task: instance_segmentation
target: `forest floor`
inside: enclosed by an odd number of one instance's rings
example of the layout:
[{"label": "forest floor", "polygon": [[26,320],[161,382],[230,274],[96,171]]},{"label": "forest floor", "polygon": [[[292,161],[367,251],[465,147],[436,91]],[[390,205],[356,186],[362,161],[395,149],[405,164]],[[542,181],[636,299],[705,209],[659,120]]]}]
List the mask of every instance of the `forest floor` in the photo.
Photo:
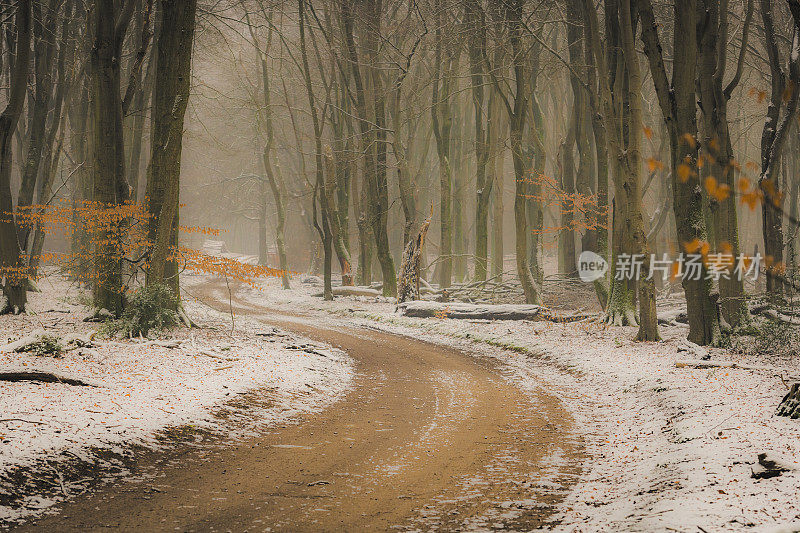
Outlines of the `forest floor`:
[{"label": "forest floor", "polygon": [[[97,336],[85,346],[67,345],[61,356],[0,352],[0,374],[43,372],[61,379],[55,382],[0,380],[0,526],[42,514],[60,501],[95,488],[97,482],[130,477],[142,455],[155,448],[163,448],[187,441],[212,441],[220,432],[232,438],[244,437],[301,415],[323,410],[347,390],[352,380],[352,361],[344,353],[241,316],[232,323],[229,314],[189,300],[187,310],[199,327],[177,329],[154,340],[134,339],[105,339]],[[36,332],[62,339],[83,338],[98,330],[98,324],[83,321],[90,313],[81,289],[54,273],[40,281],[41,293],[31,293],[27,315],[0,317],[0,346]],[[81,380],[85,386],[64,383],[69,379]]]},{"label": "forest floor", "polygon": [[[800,376],[800,362],[796,358],[758,354],[749,341],[735,342],[736,349],[710,349],[710,364],[734,363],[734,367],[691,368],[675,364],[680,361],[698,359],[684,345],[688,327],[677,322],[661,327],[662,343],[634,343],[635,327],[610,327],[597,323],[563,323],[520,321],[472,321],[449,319],[418,319],[399,315],[393,302],[381,297],[349,296],[325,303],[316,295],[322,290],[314,278],[304,278],[289,291],[281,290],[277,280],[270,280],[261,287],[239,289],[238,296],[254,306],[305,312],[322,323],[342,321],[455,347],[474,355],[500,360],[509,380],[532,395],[544,391],[563,401],[581,429],[588,457],[580,480],[558,508],[559,529],[579,531],[716,531],[723,530],[800,531],[800,501],[797,497],[800,462],[800,422],[775,415],[776,406],[787,391],[786,383]],[[762,452],[789,470],[770,478],[759,478],[764,472],[757,458]],[[659,313],[675,313],[681,298],[665,299]],[[555,295],[571,292],[555,285],[544,300],[559,300]],[[583,298],[572,301],[590,307],[591,289]]]},{"label": "forest floor", "polygon": [[[168,462],[139,455],[139,464],[149,465],[150,477],[137,477],[66,505],[63,515],[42,521],[42,527],[81,530],[93,519],[107,525],[155,524],[166,516],[185,529],[210,529],[227,524],[256,529],[314,524],[322,529],[366,524],[407,529],[555,529],[567,531],[794,531],[800,529],[800,503],[797,498],[800,422],[773,415],[790,379],[800,375],[800,363],[789,358],[761,356],[752,349],[710,350],[711,363],[732,362],[739,367],[696,368],[675,366],[677,361],[697,358],[683,349],[686,327],[676,322],[661,328],[662,343],[633,343],[635,330],[598,324],[408,318],[397,313],[395,303],[382,297],[340,297],[323,303],[317,278],[295,276],[292,290],[282,290],[277,279],[253,288],[197,276],[183,280],[191,316],[210,328],[176,331],[171,337],[183,340],[179,349],[126,341],[92,349],[105,357],[72,351],[63,359],[46,361],[58,371],[108,385],[108,391],[58,384],[0,383],[3,416],[32,422],[3,422],[4,445],[0,449],[4,489],[21,479],[7,472],[52,472],[49,497],[36,500],[29,491],[5,507],[6,512],[34,514],[64,493],[82,493],[92,482],[81,478],[58,482],[64,472],[53,457],[94,453],[93,464],[105,458],[97,449],[118,445],[114,459],[125,456],[124,441],[161,442],[153,433],[189,422],[230,431],[229,421],[212,415],[226,404],[240,424],[236,441],[215,449],[205,432],[185,434]],[[85,309],[62,298],[55,303],[46,287],[31,317],[0,317],[0,328],[12,339],[36,328],[87,328],[80,320]],[[275,401],[239,409],[224,396],[260,387],[278,387]],[[766,479],[756,457],[764,452],[789,470]],[[43,364],[32,356],[2,354],[2,367]],[[233,363],[196,355],[201,342],[212,354],[239,358]],[[276,485],[263,483],[269,469],[275,471]],[[352,358],[323,346],[322,342],[342,347]],[[253,415],[266,423],[257,429],[249,422]],[[396,431],[406,419],[415,430]],[[133,466],[120,459],[121,476]],[[254,504],[252,490],[262,497],[263,505]],[[419,340],[441,346],[412,347]],[[574,300],[575,307],[589,301],[586,296]],[[556,285],[548,297],[565,292]],[[269,518],[285,515],[282,525]],[[285,317],[305,315],[298,323]],[[387,333],[417,339],[404,341]],[[255,452],[251,463],[241,457]],[[290,417],[300,425],[283,424]]]}]

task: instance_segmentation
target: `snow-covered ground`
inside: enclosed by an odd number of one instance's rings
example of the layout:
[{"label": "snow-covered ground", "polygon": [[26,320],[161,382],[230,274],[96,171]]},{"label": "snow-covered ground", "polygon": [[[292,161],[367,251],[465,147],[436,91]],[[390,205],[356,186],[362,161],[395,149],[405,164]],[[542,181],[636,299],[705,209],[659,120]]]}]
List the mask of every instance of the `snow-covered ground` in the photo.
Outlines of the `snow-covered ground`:
[{"label": "snow-covered ground", "polygon": [[[40,513],[55,501],[19,493],[18,473],[25,468],[58,470],[58,461],[69,456],[90,461],[92,450],[103,449],[123,454],[129,445],[157,445],[159,431],[188,424],[212,430],[224,423],[214,413],[245,392],[260,389],[273,401],[259,410],[253,424],[273,424],[298,414],[322,409],[345,391],[352,378],[352,362],[344,353],[319,345],[312,347],[304,340],[243,317],[229,317],[187,297],[187,311],[200,328],[180,328],[159,338],[174,341],[171,348],[147,341],[97,340],[94,346],[72,349],[59,358],[35,356],[24,353],[0,353],[0,372],[39,370],[82,380],[95,386],[84,386],[28,381],[0,381],[0,522]],[[62,338],[74,334],[86,335],[98,325],[81,321],[89,310],[78,302],[80,291],[54,273],[40,282],[43,293],[32,293],[27,316],[0,316],[0,346],[38,330]],[[77,492],[66,483],[63,493]],[[233,429],[225,422],[226,434]]]},{"label": "snow-covered ground", "polygon": [[332,303],[313,296],[321,287],[295,279],[293,290],[284,291],[271,279],[259,289],[241,289],[252,305],[303,313],[334,323],[342,319],[455,346],[479,356],[495,356],[507,365],[515,382],[532,391],[541,386],[563,399],[582,429],[590,458],[581,481],[574,486],[559,512],[563,531],[718,531],[723,530],[800,531],[800,503],[797,470],[767,479],[753,479],[752,472],[758,469],[757,454],[765,453],[799,469],[800,421],[774,416],[775,408],[786,391],[785,379],[800,375],[800,362],[774,358],[766,363],[762,357],[712,350],[712,361],[734,361],[740,364],[767,367],[759,370],[735,368],[676,368],[676,361],[694,357],[679,349],[687,331],[684,326],[661,327],[662,343],[634,343],[634,328],[615,328],[597,324],[512,321],[487,322],[446,319],[414,319],[397,315],[394,304],[381,297],[339,297]]}]

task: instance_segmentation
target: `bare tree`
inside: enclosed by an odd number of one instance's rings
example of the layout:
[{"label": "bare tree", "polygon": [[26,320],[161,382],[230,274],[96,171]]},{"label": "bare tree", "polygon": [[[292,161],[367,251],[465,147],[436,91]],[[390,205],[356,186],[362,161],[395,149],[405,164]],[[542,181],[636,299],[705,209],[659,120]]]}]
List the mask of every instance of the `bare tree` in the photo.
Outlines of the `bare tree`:
[{"label": "bare tree", "polygon": [[14,41],[15,55],[11,73],[8,103],[0,116],[0,262],[5,302],[0,313],[24,313],[27,300],[27,277],[21,257],[11,189],[11,175],[13,159],[12,146],[12,139],[24,105],[29,67],[31,31],[31,9],[30,0],[19,0],[14,21]]},{"label": "bare tree", "polygon": [[[642,37],[661,111],[669,133],[671,156],[673,199],[678,240],[683,244],[707,240],[697,165],[698,154],[695,85],[697,70],[698,42],[696,38],[697,0],[676,0],[674,8],[674,52],[672,80],[668,79],[656,22],[650,0],[638,0],[639,11],[642,19]],[[699,344],[716,344],[720,337],[717,302],[713,296],[711,282],[703,273],[698,280],[684,275],[682,283],[686,296],[689,327],[689,340]]]}]

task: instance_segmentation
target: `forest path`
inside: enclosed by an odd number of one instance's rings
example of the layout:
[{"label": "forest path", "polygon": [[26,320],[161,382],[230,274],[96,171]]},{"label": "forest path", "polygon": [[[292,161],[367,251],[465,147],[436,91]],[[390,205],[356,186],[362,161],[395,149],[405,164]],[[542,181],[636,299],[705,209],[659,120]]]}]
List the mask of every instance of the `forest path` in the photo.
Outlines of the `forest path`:
[{"label": "forest path", "polygon": [[[554,507],[579,475],[584,458],[581,441],[568,411],[555,397],[542,390],[528,395],[504,380],[495,364],[451,349],[392,334],[353,328],[328,329],[255,307],[233,296],[234,311],[344,350],[355,360],[356,374],[352,388],[341,401],[295,425],[277,427],[257,436],[199,452],[194,448],[171,451],[177,460],[158,460],[157,491],[149,491],[140,483],[122,482],[101,488],[98,493],[64,504],[61,513],[21,529],[35,531],[91,531],[111,528],[127,531],[348,531],[501,529],[528,530],[548,525]],[[202,296],[221,310],[228,310],[228,294],[223,285],[204,287]]]}]

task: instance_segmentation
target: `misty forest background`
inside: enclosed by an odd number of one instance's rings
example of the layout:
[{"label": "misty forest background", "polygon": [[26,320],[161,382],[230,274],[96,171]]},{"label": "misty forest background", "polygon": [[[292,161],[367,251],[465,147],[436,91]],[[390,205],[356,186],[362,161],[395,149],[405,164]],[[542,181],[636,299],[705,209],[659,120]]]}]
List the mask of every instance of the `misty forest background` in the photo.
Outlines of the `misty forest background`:
[{"label": "misty forest background", "polygon": [[[20,0],[0,2],[0,109],[0,249],[6,312],[24,312],[27,291],[49,261],[91,286],[96,312],[119,316],[133,287],[168,284],[179,306],[179,272],[209,238],[224,241],[229,250],[257,256],[259,264],[287,271],[320,273],[329,299],[334,283],[366,285],[380,281],[384,295],[396,296],[398,271],[415,265],[403,259],[431,223],[419,261],[422,278],[443,288],[472,283],[504,287],[504,301],[542,303],[554,279],[575,289],[577,306],[596,301],[612,324],[639,326],[638,339],[658,339],[657,300],[671,291],[684,290],[690,341],[717,344],[724,332],[750,327],[749,297],[766,294],[767,305],[785,310],[796,283],[800,142],[797,114],[800,73],[800,0],[418,0],[389,2],[378,0],[181,0]],[[608,276],[590,285],[564,282],[577,277],[576,258],[584,250],[595,251],[614,265],[619,254],[688,252],[765,255],[767,275],[754,285],[738,280],[617,281]],[[283,275],[284,288],[297,280]]]}]

